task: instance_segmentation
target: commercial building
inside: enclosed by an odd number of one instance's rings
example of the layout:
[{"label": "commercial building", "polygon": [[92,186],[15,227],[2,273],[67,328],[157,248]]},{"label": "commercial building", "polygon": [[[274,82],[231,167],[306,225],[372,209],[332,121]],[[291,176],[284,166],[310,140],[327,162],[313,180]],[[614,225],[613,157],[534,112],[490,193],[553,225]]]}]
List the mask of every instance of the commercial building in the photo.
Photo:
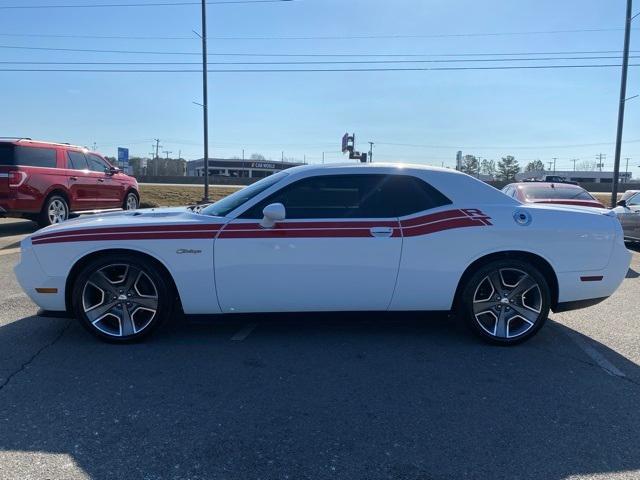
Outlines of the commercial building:
[{"label": "commercial building", "polygon": [[[566,171],[558,170],[556,171],[547,171],[523,172],[516,174],[516,180],[520,181],[533,178],[540,179],[544,179],[544,177],[550,175],[563,177],[568,180],[583,183],[613,183],[613,171]],[[622,171],[619,173],[620,183],[630,183],[632,175],[631,172],[626,172]]]},{"label": "commercial building", "polygon": [[[302,163],[284,162],[265,160],[220,159],[215,158],[208,161],[209,175],[251,178],[262,178],[285,169],[301,165]],[[204,158],[187,162],[187,176],[204,176]]]}]

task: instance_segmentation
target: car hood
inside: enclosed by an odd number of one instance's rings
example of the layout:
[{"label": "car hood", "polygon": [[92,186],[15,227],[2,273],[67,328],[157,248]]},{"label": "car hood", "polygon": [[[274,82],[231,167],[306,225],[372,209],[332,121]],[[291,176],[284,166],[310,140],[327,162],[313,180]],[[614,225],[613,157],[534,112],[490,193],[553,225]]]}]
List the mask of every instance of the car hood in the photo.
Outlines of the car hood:
[{"label": "car hood", "polygon": [[225,224],[229,219],[194,213],[189,207],[171,207],[169,208],[156,208],[117,212],[94,215],[86,215],[38,230],[31,237],[36,238],[40,236],[54,233],[90,229],[105,229],[126,227],[151,226],[208,225]]}]

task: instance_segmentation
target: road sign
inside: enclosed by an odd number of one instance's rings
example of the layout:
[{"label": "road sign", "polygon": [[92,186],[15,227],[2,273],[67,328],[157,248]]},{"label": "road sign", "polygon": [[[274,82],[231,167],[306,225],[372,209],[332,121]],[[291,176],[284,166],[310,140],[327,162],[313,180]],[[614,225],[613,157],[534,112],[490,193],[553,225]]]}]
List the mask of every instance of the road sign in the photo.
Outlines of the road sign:
[{"label": "road sign", "polygon": [[123,172],[128,174],[130,173],[129,168],[129,150],[128,148],[118,147],[118,163]]}]

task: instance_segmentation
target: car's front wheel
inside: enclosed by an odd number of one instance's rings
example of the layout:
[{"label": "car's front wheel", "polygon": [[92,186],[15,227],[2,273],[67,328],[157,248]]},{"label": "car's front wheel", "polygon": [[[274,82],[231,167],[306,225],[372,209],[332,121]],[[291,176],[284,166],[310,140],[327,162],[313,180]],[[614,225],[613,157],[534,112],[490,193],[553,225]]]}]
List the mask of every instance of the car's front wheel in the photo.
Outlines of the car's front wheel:
[{"label": "car's front wheel", "polygon": [[538,269],[527,262],[516,259],[492,261],[479,269],[467,280],[462,292],[460,309],[467,323],[476,334],[488,342],[504,345],[511,345],[523,342],[536,334],[546,321],[550,307],[551,297],[548,282]]},{"label": "car's front wheel", "polygon": [[72,295],[74,312],[83,325],[93,334],[101,339],[116,343],[125,343],[141,339],[147,336],[171,314],[171,287],[155,264],[135,255],[117,255],[109,254],[89,262],[79,273],[74,283]]},{"label": "car's front wheel", "polygon": [[129,192],[126,196],[124,201],[123,204],[123,209],[126,210],[135,210],[137,209],[139,205],[139,201],[138,197],[135,193],[131,192]]}]

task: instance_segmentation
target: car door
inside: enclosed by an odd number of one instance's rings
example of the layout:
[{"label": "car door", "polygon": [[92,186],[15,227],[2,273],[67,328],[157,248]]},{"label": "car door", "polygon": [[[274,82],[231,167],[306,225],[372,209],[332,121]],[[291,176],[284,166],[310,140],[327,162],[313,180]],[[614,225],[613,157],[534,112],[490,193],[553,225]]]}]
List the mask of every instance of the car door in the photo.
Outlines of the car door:
[{"label": "car door", "polygon": [[83,152],[68,150],[66,153],[66,161],[67,167],[66,172],[68,180],[68,187],[71,194],[71,209],[75,211],[79,211],[95,209],[99,207],[98,190],[98,186],[95,176],[89,169],[86,157]]},{"label": "car door", "polygon": [[123,200],[121,192],[122,188],[119,182],[113,179],[113,175],[109,174],[110,165],[97,155],[90,153],[86,155],[90,170],[93,172],[97,187],[97,197],[99,208],[121,208]]},{"label": "car door", "polygon": [[[402,243],[398,220],[384,202],[382,189],[387,175],[316,175],[293,182],[253,206],[228,223],[215,241],[214,252],[216,283],[219,303],[223,312],[386,310],[391,300],[396,280]],[[275,224],[273,228],[264,228],[260,225],[263,207],[273,203],[282,203],[286,210],[286,219]]]},{"label": "car door", "polygon": [[625,237],[636,239],[640,239],[640,193],[637,193],[626,200],[626,206],[623,213],[619,216],[624,232]]}]

